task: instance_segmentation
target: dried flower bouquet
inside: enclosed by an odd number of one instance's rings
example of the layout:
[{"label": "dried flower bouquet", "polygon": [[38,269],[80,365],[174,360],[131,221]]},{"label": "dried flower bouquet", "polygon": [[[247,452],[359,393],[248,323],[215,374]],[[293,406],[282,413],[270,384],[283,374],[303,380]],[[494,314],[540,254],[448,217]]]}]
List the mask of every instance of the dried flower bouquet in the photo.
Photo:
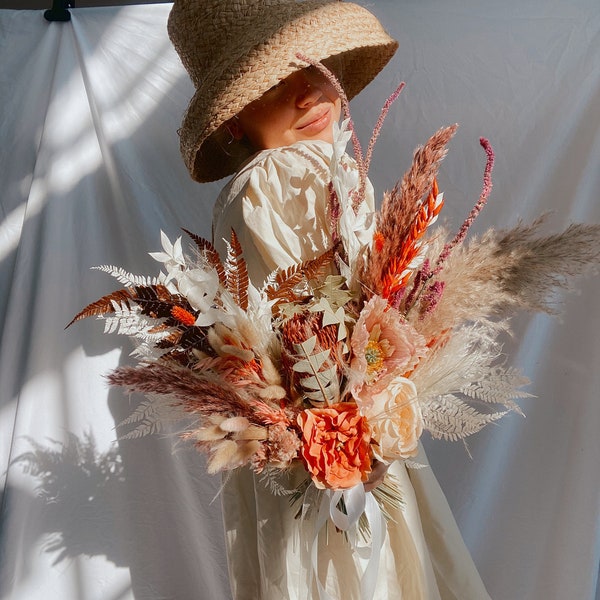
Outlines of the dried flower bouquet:
[{"label": "dried flower bouquet", "polygon": [[[502,360],[499,335],[509,329],[507,316],[518,309],[552,311],[552,294],[600,260],[600,226],[577,224],[556,235],[539,235],[540,221],[505,231],[492,230],[465,244],[467,231],[489,197],[494,154],[487,140],[480,140],[487,156],[481,197],[454,238],[441,227],[432,228],[444,203],[435,178],[456,126],[441,129],[415,153],[411,168],[383,200],[381,208],[374,216],[367,209],[363,193],[372,150],[387,111],[401,88],[387,101],[365,156],[354,136],[349,116],[335,132],[328,208],[334,245],[320,257],[273,273],[260,289],[249,281],[242,247],[233,231],[223,260],[210,242],[189,232],[195,251],[185,254],[180,237],[173,243],[162,233],[163,251],[151,254],[164,268],[156,277],[135,276],[116,266],[97,267],[117,278],[124,287],[87,306],[71,322],[95,315],[105,319],[105,332],[129,335],[139,342],[134,353],[140,364],[118,368],[108,376],[110,383],[148,396],[123,424],[134,427],[125,437],[135,437],[160,430],[165,423],[186,418],[181,436],[209,455],[208,470],[213,473],[246,465],[257,472],[281,470],[300,460],[317,489],[346,490],[367,480],[374,461],[409,460],[416,455],[422,431],[446,440],[463,439],[519,407],[515,401],[528,395],[522,388],[528,380]],[[347,169],[343,155],[352,136],[357,169]]]}]

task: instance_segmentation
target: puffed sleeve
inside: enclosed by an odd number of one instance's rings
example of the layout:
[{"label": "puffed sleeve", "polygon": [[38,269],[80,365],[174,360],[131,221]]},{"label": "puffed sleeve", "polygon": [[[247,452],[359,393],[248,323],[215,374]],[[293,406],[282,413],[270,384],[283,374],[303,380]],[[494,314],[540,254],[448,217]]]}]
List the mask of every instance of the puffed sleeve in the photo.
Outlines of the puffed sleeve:
[{"label": "puffed sleeve", "polygon": [[276,268],[286,268],[298,262],[316,257],[331,246],[331,237],[329,233],[327,204],[328,200],[327,187],[329,176],[330,145],[313,143],[292,146],[263,152],[236,176],[226,188],[217,202],[214,218],[214,244],[223,256],[225,251],[225,240],[229,240],[233,228],[241,243],[247,263],[251,280],[258,285]]}]

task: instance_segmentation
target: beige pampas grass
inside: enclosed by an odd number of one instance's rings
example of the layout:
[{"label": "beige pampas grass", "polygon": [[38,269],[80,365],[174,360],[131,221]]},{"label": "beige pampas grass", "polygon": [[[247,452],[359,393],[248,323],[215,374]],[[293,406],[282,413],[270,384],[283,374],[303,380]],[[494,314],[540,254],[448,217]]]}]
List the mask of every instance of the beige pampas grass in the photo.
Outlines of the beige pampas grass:
[{"label": "beige pampas grass", "polygon": [[511,230],[498,233],[496,254],[498,261],[510,264],[510,268],[501,270],[500,275],[503,290],[508,293],[510,300],[508,304],[520,308],[550,312],[555,312],[554,306],[557,290],[569,290],[574,277],[597,271],[600,260],[600,224],[571,224],[563,232],[544,236],[537,235],[537,231],[544,219],[540,219],[529,226],[520,224]]},{"label": "beige pampas grass", "polygon": [[[540,219],[529,225],[520,224],[507,231],[490,230],[481,237],[454,249],[436,278],[446,284],[435,310],[422,315],[415,311],[408,317],[427,339],[437,338],[442,332],[466,322],[504,316],[508,310],[520,309],[552,312],[558,290],[568,290],[574,277],[584,274],[596,268],[600,262],[600,225],[573,224],[559,234],[542,235],[539,231],[544,219]],[[440,249],[445,235],[430,242],[428,256],[433,258]]]}]

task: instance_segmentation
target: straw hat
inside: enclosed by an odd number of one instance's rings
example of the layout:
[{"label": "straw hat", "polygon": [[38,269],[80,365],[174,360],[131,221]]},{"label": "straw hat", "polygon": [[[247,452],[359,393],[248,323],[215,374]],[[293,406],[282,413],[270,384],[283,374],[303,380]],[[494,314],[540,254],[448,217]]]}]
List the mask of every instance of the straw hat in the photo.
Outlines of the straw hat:
[{"label": "straw hat", "polygon": [[241,142],[232,142],[222,125],[281,80],[307,65],[297,59],[296,52],[325,63],[338,77],[350,99],[367,85],[387,63],[397,48],[397,42],[388,36],[377,19],[367,10],[355,4],[336,0],[175,0],[168,22],[169,36],[192,80],[196,90],[186,112],[179,132],[181,152],[192,177],[199,182],[213,181],[232,174],[252,152]]}]

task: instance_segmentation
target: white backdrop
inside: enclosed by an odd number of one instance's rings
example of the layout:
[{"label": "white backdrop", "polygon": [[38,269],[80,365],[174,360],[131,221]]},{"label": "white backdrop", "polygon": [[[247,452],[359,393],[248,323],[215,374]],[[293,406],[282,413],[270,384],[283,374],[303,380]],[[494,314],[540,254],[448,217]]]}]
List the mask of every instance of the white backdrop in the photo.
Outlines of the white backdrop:
[{"label": "white backdrop", "polygon": [[[108,391],[102,375],[128,357],[128,341],[101,335],[102,325],[90,319],[64,331],[64,325],[87,303],[114,289],[115,281],[89,267],[116,263],[133,272],[154,273],[156,264],[145,252],[160,249],[159,229],[174,237],[181,225],[209,237],[212,204],[222,183],[202,186],[190,180],[179,156],[176,130],[192,89],[165,34],[169,4],[118,8],[74,9],[71,23],[47,23],[38,11],[0,11],[0,326],[0,467],[2,486],[0,553],[0,600],[229,599],[217,490],[219,479],[206,477],[198,454],[157,437],[114,444],[115,426],[132,408],[120,391]],[[441,171],[440,184],[446,197],[445,218],[457,228],[479,195],[484,156],[477,143],[481,135],[490,138],[497,155],[493,196],[475,228],[506,227],[552,210],[547,228],[556,230],[575,220],[600,222],[600,6],[597,0],[374,0],[368,4],[400,42],[400,51],[384,72],[354,103],[353,115],[365,140],[383,102],[402,78],[408,85],[391,113],[375,155],[371,175],[379,195],[407,169],[413,149],[441,125],[458,122],[461,126]],[[563,318],[523,315],[516,320],[517,336],[505,346],[512,361],[532,379],[531,398],[522,403],[527,419],[512,415],[469,440],[471,459],[461,444],[426,441],[429,457],[494,600],[599,600],[598,571],[600,552],[600,310],[600,277],[579,283],[583,293],[564,298]]]}]

